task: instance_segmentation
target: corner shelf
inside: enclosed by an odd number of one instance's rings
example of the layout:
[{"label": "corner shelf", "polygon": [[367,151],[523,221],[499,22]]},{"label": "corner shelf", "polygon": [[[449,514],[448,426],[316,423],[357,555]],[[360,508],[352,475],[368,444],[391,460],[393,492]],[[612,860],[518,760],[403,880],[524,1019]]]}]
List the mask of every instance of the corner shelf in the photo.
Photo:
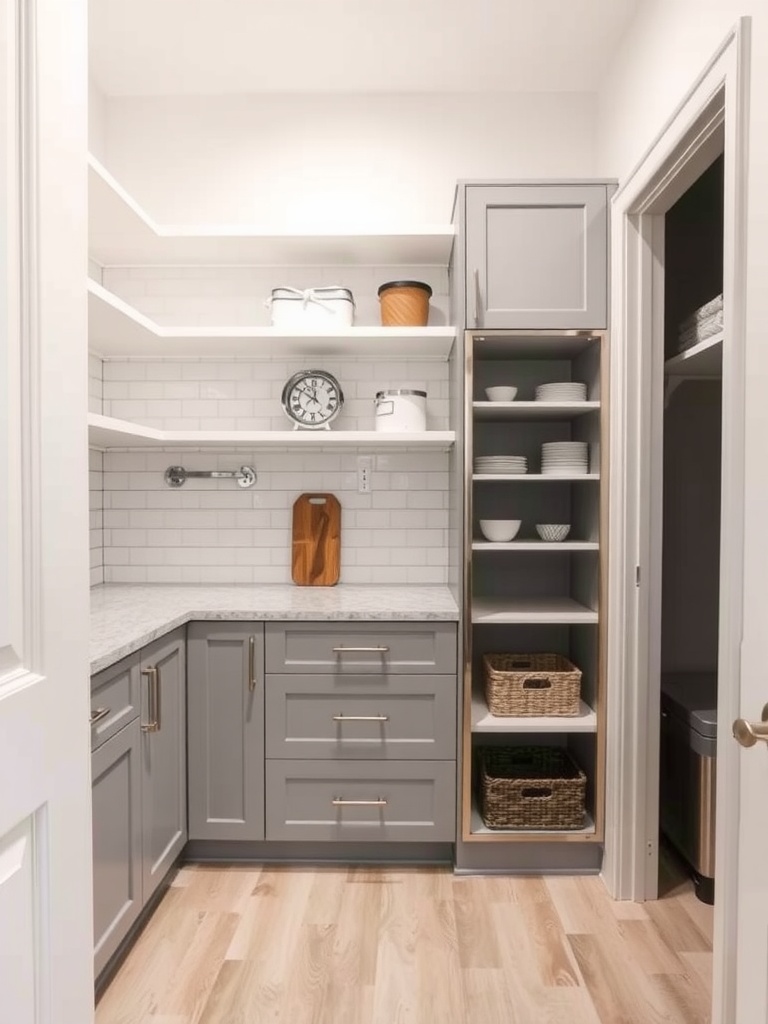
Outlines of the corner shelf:
[{"label": "corner shelf", "polygon": [[475,401],[472,406],[475,420],[479,422],[534,421],[568,421],[600,409],[600,401],[564,402],[516,401],[508,402],[497,402]]},{"label": "corner shelf", "polygon": [[455,433],[451,431],[432,431],[394,434],[371,431],[201,431],[166,431],[107,416],[91,413],[88,417],[89,446],[102,449],[117,448],[244,448],[265,450],[326,449],[332,450],[366,448],[372,451],[413,450],[448,450],[455,444]]},{"label": "corner shelf", "polygon": [[156,223],[98,160],[89,154],[89,255],[102,266],[155,265],[317,265],[322,264],[367,265],[448,265],[455,235],[451,225],[422,225],[341,232],[284,232],[266,231],[255,225],[239,224],[172,225]]},{"label": "corner shelf", "polygon": [[546,598],[500,598],[474,597],[472,603],[472,624],[597,624],[599,620],[598,612],[568,597]]},{"label": "corner shelf", "polygon": [[722,360],[724,333],[720,332],[702,341],[665,361],[665,375],[670,377],[691,378],[719,378],[722,374]]},{"label": "corner shelf", "polygon": [[374,326],[346,328],[340,331],[293,330],[256,326],[230,327],[169,327],[161,326],[97,283],[88,280],[89,349],[104,359],[157,358],[265,358],[301,355],[410,360],[448,360],[457,334],[454,327],[403,328]]},{"label": "corner shelf", "polygon": [[565,717],[543,716],[495,716],[490,713],[484,698],[480,693],[473,693],[471,703],[471,730],[474,735],[492,734],[597,733],[597,713],[581,699],[578,715]]}]

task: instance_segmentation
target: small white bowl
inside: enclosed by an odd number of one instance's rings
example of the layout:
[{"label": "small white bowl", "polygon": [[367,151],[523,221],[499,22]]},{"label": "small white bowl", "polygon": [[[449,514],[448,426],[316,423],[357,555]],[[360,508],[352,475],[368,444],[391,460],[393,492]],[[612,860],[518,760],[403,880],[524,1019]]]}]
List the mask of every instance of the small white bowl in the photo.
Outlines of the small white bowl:
[{"label": "small white bowl", "polygon": [[511,541],[517,534],[520,528],[521,520],[480,520],[479,524],[481,532],[486,539],[492,542],[503,543]]},{"label": "small white bowl", "polygon": [[489,401],[494,402],[510,402],[514,400],[518,392],[518,388],[510,386],[493,386],[485,389],[485,393]]},{"label": "small white bowl", "polygon": [[557,542],[565,540],[569,533],[571,528],[569,524],[536,524],[536,530],[539,536],[543,541],[550,542]]}]

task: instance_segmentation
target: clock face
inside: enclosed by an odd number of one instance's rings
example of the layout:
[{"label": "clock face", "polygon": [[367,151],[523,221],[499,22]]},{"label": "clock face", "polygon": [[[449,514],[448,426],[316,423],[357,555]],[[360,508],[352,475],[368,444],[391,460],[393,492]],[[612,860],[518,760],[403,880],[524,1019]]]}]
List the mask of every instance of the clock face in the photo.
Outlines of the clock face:
[{"label": "clock face", "polygon": [[304,370],[293,375],[286,383],[283,390],[282,401],[284,412],[299,426],[311,429],[321,429],[328,425],[338,414],[343,404],[344,398],[339,384],[335,377],[326,371],[316,370]]}]

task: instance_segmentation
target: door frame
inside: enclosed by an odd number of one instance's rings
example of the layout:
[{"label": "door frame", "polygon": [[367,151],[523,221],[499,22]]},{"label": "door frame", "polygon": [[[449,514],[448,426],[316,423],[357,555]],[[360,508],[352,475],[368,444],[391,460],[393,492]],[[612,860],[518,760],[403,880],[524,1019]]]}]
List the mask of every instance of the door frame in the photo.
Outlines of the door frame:
[{"label": "door frame", "polygon": [[738,716],[743,574],[745,333],[746,195],[750,19],[742,18],[732,29],[642,159],[614,195],[612,217],[612,359],[611,454],[609,573],[608,677],[611,681],[608,712],[605,881],[614,898],[640,900],[656,898],[658,870],[659,707],[662,461],[660,457],[663,408],[663,214],[722,150],[725,155],[724,304],[723,420],[719,659],[719,729],[717,803],[715,946],[713,1005],[713,1024],[735,1020],[736,968],[722,953],[736,942],[736,878],[738,855],[739,750],[736,744],[725,742],[730,722]]}]

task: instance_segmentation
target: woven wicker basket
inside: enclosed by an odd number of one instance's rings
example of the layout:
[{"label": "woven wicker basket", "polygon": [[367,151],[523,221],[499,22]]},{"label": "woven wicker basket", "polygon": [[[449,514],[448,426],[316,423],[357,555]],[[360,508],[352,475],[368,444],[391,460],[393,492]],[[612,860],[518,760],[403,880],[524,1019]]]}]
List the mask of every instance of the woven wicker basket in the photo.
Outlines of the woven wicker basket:
[{"label": "woven wicker basket", "polygon": [[576,716],[579,712],[581,671],[566,658],[558,654],[487,654],[483,656],[486,701],[491,714],[498,716]]},{"label": "woven wicker basket", "polygon": [[555,747],[484,747],[478,749],[479,769],[479,799],[481,815],[486,826],[492,829],[565,830],[584,828],[585,823],[585,801],[586,775],[564,749]]}]

